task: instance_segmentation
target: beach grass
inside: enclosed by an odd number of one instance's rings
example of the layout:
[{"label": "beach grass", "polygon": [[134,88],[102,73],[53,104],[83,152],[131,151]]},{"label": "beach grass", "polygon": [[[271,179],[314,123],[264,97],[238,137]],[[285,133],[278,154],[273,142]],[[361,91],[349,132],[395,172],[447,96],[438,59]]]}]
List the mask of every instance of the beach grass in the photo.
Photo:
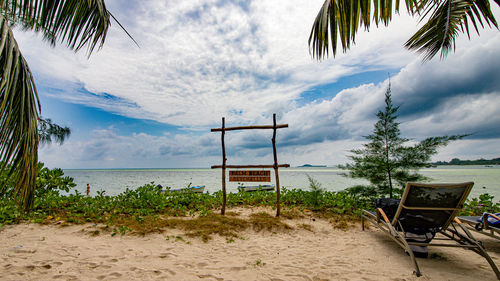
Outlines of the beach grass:
[{"label": "beach grass", "polygon": [[[374,209],[373,198],[362,197],[345,192],[332,192],[319,189],[305,190],[283,188],[281,196],[282,215],[279,219],[265,212],[258,212],[247,218],[240,218],[238,212],[232,212],[230,208],[239,207],[257,209],[262,207],[275,208],[276,193],[264,191],[228,193],[227,199],[229,210],[225,216],[220,215],[222,192],[200,194],[191,192],[173,193],[163,193],[160,188],[151,183],[135,189],[128,189],[117,196],[108,196],[101,192],[95,197],[85,196],[77,192],[67,195],[57,190],[51,190],[36,197],[34,207],[30,213],[23,213],[13,199],[6,197],[0,198],[0,225],[22,223],[22,222],[65,225],[90,223],[100,225],[100,229],[94,231],[93,236],[108,232],[112,235],[161,233],[168,229],[180,229],[189,237],[198,237],[207,242],[216,234],[231,239],[239,237],[239,233],[247,229],[258,231],[280,232],[293,229],[285,220],[298,219],[326,219],[333,227],[344,230],[354,223],[359,222],[361,209]],[[468,201],[462,213],[466,215],[480,214],[484,211],[499,212],[499,203],[494,203],[494,197],[486,195]],[[297,228],[308,230],[309,226],[305,224]]]}]

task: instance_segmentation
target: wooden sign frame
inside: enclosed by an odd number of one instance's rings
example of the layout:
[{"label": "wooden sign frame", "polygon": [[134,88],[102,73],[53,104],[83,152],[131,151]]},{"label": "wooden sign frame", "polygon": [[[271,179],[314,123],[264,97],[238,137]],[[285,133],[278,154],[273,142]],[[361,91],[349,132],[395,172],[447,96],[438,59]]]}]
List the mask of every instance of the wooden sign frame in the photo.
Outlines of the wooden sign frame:
[{"label": "wooden sign frame", "polygon": [[[226,118],[222,117],[222,124],[221,128],[217,128],[211,129],[211,132],[221,132],[222,156],[222,165],[215,165],[211,167],[213,169],[218,168],[222,168],[222,192],[223,194],[222,199],[222,203],[221,214],[224,215],[226,206],[226,168],[273,168],[275,173],[276,186],[277,202],[277,208],[276,216],[279,217],[280,213],[280,189],[278,168],[283,167],[290,167],[290,164],[278,164],[277,156],[276,143],[276,139],[277,129],[283,128],[287,128],[289,124],[284,124],[276,125],[276,114],[273,114],[273,125],[242,126],[236,127],[225,127],[225,119]],[[225,142],[225,132],[235,130],[248,130],[251,129],[273,129],[273,134],[272,141],[273,151],[274,165],[226,165],[227,157],[226,159]],[[231,182],[231,173],[229,179]],[[269,175],[269,182],[270,180],[270,173]]]}]

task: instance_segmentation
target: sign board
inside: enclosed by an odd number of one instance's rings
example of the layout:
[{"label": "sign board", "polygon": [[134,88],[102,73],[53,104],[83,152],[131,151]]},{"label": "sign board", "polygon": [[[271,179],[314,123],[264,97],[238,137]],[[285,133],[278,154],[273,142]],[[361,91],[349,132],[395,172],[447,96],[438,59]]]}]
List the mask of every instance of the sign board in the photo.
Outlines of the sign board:
[{"label": "sign board", "polygon": [[270,182],[270,171],[268,170],[261,171],[253,170],[239,170],[237,171],[229,171],[229,181],[244,182]]}]

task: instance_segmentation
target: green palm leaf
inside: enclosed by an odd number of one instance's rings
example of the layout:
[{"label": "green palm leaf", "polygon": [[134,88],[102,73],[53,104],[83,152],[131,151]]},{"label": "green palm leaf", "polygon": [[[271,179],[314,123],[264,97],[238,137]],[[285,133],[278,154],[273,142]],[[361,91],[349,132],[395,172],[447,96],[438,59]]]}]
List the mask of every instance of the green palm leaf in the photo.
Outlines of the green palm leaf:
[{"label": "green palm leaf", "polygon": [[479,34],[478,23],[484,28],[482,17],[490,27],[493,26],[497,27],[497,23],[490,9],[489,2],[484,0],[449,0],[438,2],[431,0],[425,3],[426,8],[424,15],[431,14],[428,20],[405,44],[405,48],[423,53],[423,60],[430,60],[441,50],[440,58],[444,58],[451,50],[455,51],[455,40],[460,32],[466,32],[470,39],[469,22],[473,25],[475,30]]},{"label": "green palm leaf", "polygon": [[[0,79],[0,155],[2,162],[0,173],[7,169],[7,163],[12,163],[10,174],[16,174],[16,193],[25,208],[31,206],[33,201],[37,166],[38,133],[37,126],[39,103],[33,77],[27,64],[21,53],[6,19],[0,15],[0,25],[1,39],[0,48],[0,68],[2,69]],[[6,187],[3,183],[1,189]]]},{"label": "green palm leaf", "polygon": [[130,35],[106,8],[104,0],[36,0],[14,1],[0,0],[0,6],[4,15],[10,23],[19,25],[26,29],[42,33],[44,39],[48,41],[53,45],[58,41],[65,42],[69,48],[77,51],[87,44],[88,48],[89,56],[96,46],[102,47],[104,43],[108,29],[110,25],[110,17],[114,19],[121,28],[126,32],[129,37],[133,39]]},{"label": "green palm leaf", "polygon": [[[41,33],[44,39],[49,41],[53,45],[57,42],[65,42],[69,48],[77,51],[87,45],[89,56],[96,47],[102,47],[110,24],[110,17],[115,19],[107,10],[103,0],[26,0],[22,1],[14,0],[0,0],[0,30],[1,34],[0,51],[0,157],[1,161],[0,172],[9,169],[11,175],[16,177],[16,194],[24,210],[29,209],[32,205],[34,198],[35,181],[37,169],[37,153],[39,137],[37,128],[40,109],[38,96],[31,71],[21,53],[12,33],[11,27],[17,25],[26,30],[31,30]],[[5,184],[0,185],[0,195],[5,189]],[[124,30],[131,39],[130,34]],[[123,28],[117,20],[118,25]]]},{"label": "green palm leaf", "polygon": [[[449,51],[455,49],[455,40],[461,32],[466,32],[469,36],[469,24],[473,25],[475,30],[479,33],[478,26],[484,27],[483,20],[490,26],[499,27],[491,11],[489,0],[405,0],[407,11],[410,15],[417,15],[422,19],[429,18],[425,25],[412,36],[405,45],[408,49],[424,53],[424,60],[428,60],[435,56],[437,52],[441,51],[441,58],[445,57]],[[378,27],[379,21],[387,26],[392,18],[392,12],[399,13],[400,5],[399,0],[394,0],[394,12],[393,9],[393,0],[325,0],[314,21],[309,38],[309,45],[312,56],[320,60],[327,56],[330,49],[336,55],[339,37],[343,52],[345,52],[350,48],[351,44],[355,44],[355,38],[358,28],[363,27],[369,31],[371,16]],[[493,1],[500,6],[500,0]]]}]

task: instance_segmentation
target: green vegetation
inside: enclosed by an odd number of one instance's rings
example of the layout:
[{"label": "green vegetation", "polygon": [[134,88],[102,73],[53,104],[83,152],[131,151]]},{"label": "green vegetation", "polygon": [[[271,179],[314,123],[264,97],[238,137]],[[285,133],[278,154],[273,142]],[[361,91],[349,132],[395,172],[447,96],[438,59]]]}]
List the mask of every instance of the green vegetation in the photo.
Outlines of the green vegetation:
[{"label": "green vegetation", "polygon": [[[247,228],[256,231],[283,232],[293,228],[286,220],[291,219],[309,218],[313,220],[317,218],[327,219],[335,228],[346,229],[354,222],[358,222],[361,209],[373,209],[374,197],[363,197],[347,192],[324,191],[314,179],[310,178],[310,190],[292,189],[283,188],[281,197],[283,209],[280,219],[264,212],[255,212],[248,218],[239,217],[238,212],[228,211],[225,217],[217,214],[221,207],[222,195],[221,191],[210,194],[186,192],[165,193],[153,183],[144,185],[134,190],[128,189],[117,196],[107,196],[100,192],[94,197],[85,196],[77,191],[68,193],[74,185],[72,177],[65,177],[60,169],[47,169],[40,163],[37,182],[37,193],[32,211],[26,214],[13,198],[11,193],[6,193],[0,196],[0,226],[25,222],[45,224],[56,224],[62,226],[74,224],[94,223],[95,228],[87,232],[92,236],[104,234],[115,236],[130,234],[143,235],[149,233],[162,233],[169,229],[177,229],[184,232],[185,237],[198,237],[204,241],[208,241],[215,235],[226,237],[226,243],[233,243],[236,238],[242,239],[239,233]],[[276,193],[263,191],[228,193],[227,207],[275,207]],[[483,211],[500,212],[500,203],[494,203],[492,196],[484,194],[467,202],[463,214],[472,215],[482,214]],[[295,228],[309,231],[313,231],[312,225],[300,223]],[[177,241],[186,241],[180,236],[166,236]]]},{"label": "green vegetation", "polygon": [[431,164],[438,165],[500,165],[500,158],[494,158],[490,160],[485,159],[469,160],[461,160],[457,158],[453,158],[450,162],[443,161],[439,161]]},{"label": "green vegetation", "polygon": [[[493,26],[498,28],[496,20],[490,8],[490,2],[500,6],[500,1],[477,1],[457,0],[453,1],[447,0],[405,0],[405,4],[408,14],[418,17],[424,24],[405,44],[406,48],[424,54],[424,60],[431,60],[440,50],[442,59],[451,51],[455,49],[455,40],[460,33],[467,33],[469,39],[471,26],[479,35],[479,27],[485,28],[485,22],[489,27]],[[330,47],[335,57],[339,39],[340,39],[343,51],[346,52],[354,42],[358,29],[363,28],[368,31],[372,17],[378,27],[380,21],[387,26],[391,20],[394,13],[400,14],[400,1],[363,0],[354,2],[346,0],[339,0],[335,1],[325,0],[315,19],[309,38],[309,44],[313,55],[320,60],[327,56]]]},{"label": "green vegetation", "polygon": [[462,215],[471,216],[476,216],[481,215],[485,212],[492,213],[500,213],[500,202],[493,202],[494,197],[486,193],[479,196],[479,198],[473,198],[467,201],[462,212]]},{"label": "green vegetation", "polygon": [[364,195],[371,194],[382,196],[388,194],[391,199],[393,196],[393,186],[395,181],[400,188],[394,190],[400,195],[404,186],[407,182],[412,182],[426,180],[427,178],[418,173],[418,169],[426,167],[429,163],[431,156],[437,153],[437,148],[447,145],[449,141],[460,139],[467,135],[451,136],[431,137],[427,138],[412,146],[404,145],[411,140],[400,136],[399,124],[396,120],[399,107],[392,104],[391,91],[390,83],[385,94],[385,110],[380,110],[377,114],[378,120],[376,123],[372,134],[364,137],[371,142],[363,144],[363,149],[354,149],[350,151],[353,155],[347,156],[354,162],[339,167],[348,171],[348,173],[343,175],[354,178],[366,178],[372,185],[367,187],[357,186],[349,190],[350,194],[358,192]]},{"label": "green vegetation", "polygon": [[[15,185],[14,192],[18,201],[25,211],[33,206],[35,195],[36,184],[39,140],[46,141],[45,135],[39,135],[39,129],[59,134],[54,140],[60,141],[60,136],[66,137],[68,131],[63,128],[51,126],[50,120],[39,118],[40,102],[32,73],[14,37],[12,28],[16,26],[26,31],[30,30],[36,32],[53,46],[58,42],[65,43],[69,49],[77,51],[87,46],[89,57],[95,47],[102,48],[112,19],[121,25],[106,8],[104,0],[80,1],[73,0],[61,1],[47,1],[33,0],[8,1],[0,0],[0,31],[2,44],[0,44],[0,93],[0,132],[0,173],[9,169],[9,175],[13,177]],[[5,184],[0,182],[0,193]]]},{"label": "green vegetation", "polygon": [[[167,193],[153,183],[144,185],[134,190],[128,189],[116,196],[107,196],[102,192],[98,192],[98,196],[92,197],[85,196],[77,191],[67,194],[74,185],[72,177],[65,177],[61,169],[48,169],[39,164],[37,183],[37,191],[32,211],[28,213],[22,212],[22,206],[18,205],[13,192],[7,192],[0,196],[0,225],[28,222],[45,224],[56,223],[61,225],[91,223],[99,224],[101,228],[91,231],[91,235],[106,233],[113,235],[129,233],[144,234],[154,232],[163,232],[167,227],[183,230],[188,237],[199,237],[206,242],[215,234],[227,237],[228,241],[238,237],[238,232],[245,229],[274,232],[292,229],[282,220],[307,217],[305,216],[331,218],[333,225],[344,227],[350,222],[358,220],[361,208],[370,208],[369,203],[345,192],[331,192],[322,190],[314,179],[310,178],[312,191],[283,188],[281,200],[284,209],[282,213],[283,218],[277,218],[266,213],[254,213],[248,219],[238,218],[238,213],[229,211],[225,217],[215,213],[221,208],[222,192],[206,193],[181,192]],[[227,207],[245,206],[250,207],[274,207],[276,202],[275,193],[263,191],[228,193],[227,200]],[[304,229],[311,229],[305,225]]]}]

